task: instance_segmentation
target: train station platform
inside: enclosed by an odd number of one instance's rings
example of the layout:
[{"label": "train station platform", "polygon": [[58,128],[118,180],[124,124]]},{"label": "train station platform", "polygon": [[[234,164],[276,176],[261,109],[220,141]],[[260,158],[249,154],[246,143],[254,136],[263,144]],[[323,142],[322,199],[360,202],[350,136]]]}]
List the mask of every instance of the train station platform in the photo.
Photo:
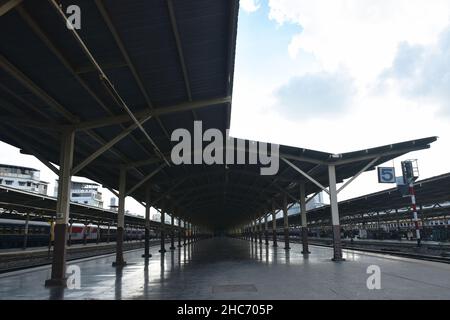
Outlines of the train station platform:
[{"label": "train station platform", "polygon": [[[46,289],[43,282],[50,277],[50,266],[39,267],[0,275],[0,299],[79,299],[83,300],[102,299],[225,299],[261,299],[265,300],[296,299],[450,299],[450,291],[449,264],[416,260],[348,250],[344,250],[345,262],[331,262],[333,253],[331,248],[311,246],[310,256],[303,256],[300,244],[291,244],[291,251],[286,251],[281,247],[275,248],[238,239],[228,238],[214,238],[199,241],[163,255],[159,254],[156,246],[151,247],[152,258],[146,260],[141,257],[143,249],[126,252],[124,255],[128,265],[121,269],[113,268],[114,255],[108,255],[69,262],[68,265],[76,264],[81,270],[81,289]],[[367,267],[377,265],[381,271],[381,290],[371,290],[367,289]]]}]

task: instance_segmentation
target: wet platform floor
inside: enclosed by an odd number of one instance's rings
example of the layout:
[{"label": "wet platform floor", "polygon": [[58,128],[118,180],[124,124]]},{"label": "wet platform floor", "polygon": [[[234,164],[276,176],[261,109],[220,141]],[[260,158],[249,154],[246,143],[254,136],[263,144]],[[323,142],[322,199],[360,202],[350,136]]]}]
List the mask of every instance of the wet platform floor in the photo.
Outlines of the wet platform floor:
[{"label": "wet platform floor", "polygon": [[[310,256],[301,255],[301,244],[292,244],[291,250],[287,251],[281,246],[277,248],[248,242],[243,240],[227,238],[214,238],[197,242],[161,255],[155,246],[151,248],[152,258],[146,260],[141,257],[142,250],[126,252],[125,258],[129,265],[120,269],[113,268],[114,255],[92,258],[70,262],[68,265],[76,265],[80,268],[81,276],[80,289],[46,289],[43,284],[50,274],[50,266],[41,267],[0,275],[0,299],[182,299],[289,299],[450,299],[450,265],[441,263],[431,262],[344,250],[345,262],[331,262],[332,249],[323,247],[310,246]],[[381,290],[369,290],[367,286],[368,273],[367,268],[372,265],[379,266],[381,273]]]}]

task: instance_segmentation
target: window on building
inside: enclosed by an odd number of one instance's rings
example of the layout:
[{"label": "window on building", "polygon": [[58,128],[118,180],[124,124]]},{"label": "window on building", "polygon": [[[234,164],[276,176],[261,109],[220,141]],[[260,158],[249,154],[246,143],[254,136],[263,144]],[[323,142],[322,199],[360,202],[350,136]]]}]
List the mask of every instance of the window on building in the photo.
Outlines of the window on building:
[{"label": "window on building", "polygon": [[19,186],[25,186],[26,184],[26,182],[20,181],[19,182]]},{"label": "window on building", "polygon": [[84,201],[84,204],[88,204],[88,201]]},{"label": "window on building", "polygon": [[8,185],[12,185],[13,184],[13,180],[5,180],[5,184]]},{"label": "window on building", "polygon": [[30,187],[31,186],[31,182],[27,182],[27,186]]}]

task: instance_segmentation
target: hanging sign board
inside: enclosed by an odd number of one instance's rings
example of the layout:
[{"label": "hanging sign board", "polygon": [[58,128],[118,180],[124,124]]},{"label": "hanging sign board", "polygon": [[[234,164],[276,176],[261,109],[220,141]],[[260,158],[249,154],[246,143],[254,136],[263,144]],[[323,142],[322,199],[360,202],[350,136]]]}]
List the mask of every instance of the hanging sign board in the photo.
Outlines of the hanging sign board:
[{"label": "hanging sign board", "polygon": [[396,183],[395,168],[393,167],[378,167],[378,182],[381,183]]}]

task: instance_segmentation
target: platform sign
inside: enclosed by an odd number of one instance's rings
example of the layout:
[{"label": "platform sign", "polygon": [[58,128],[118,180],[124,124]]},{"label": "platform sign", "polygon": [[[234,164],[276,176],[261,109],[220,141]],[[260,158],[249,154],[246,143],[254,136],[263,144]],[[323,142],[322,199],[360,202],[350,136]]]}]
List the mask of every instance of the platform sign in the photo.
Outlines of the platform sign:
[{"label": "platform sign", "polygon": [[395,168],[393,167],[378,167],[378,179],[379,183],[396,183]]}]

